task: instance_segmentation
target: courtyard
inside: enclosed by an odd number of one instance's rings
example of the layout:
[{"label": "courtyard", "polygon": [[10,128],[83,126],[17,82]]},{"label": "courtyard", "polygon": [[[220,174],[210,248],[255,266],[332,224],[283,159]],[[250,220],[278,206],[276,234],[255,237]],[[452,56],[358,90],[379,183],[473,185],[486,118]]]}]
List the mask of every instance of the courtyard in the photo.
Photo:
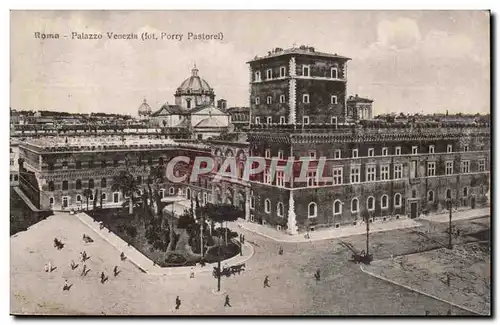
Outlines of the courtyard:
[{"label": "courtyard", "polygon": [[[358,249],[364,249],[365,235],[300,243],[280,243],[244,229],[239,230],[253,247],[254,254],[246,263],[246,270],[239,275],[222,278],[222,288],[226,294],[214,294],[217,282],[210,272],[197,273],[194,279],[189,274],[155,275],[144,273],[127,260],[121,261],[119,251],[74,216],[64,213],[57,213],[27,230],[11,237],[11,314],[149,315],[375,315],[444,315],[470,315],[474,313],[362,272],[359,265],[349,261],[352,253],[343,243],[347,242]],[[370,253],[374,253],[375,261],[440,248],[446,225],[423,220],[419,228],[401,229],[375,233],[370,236]],[[475,220],[459,220],[453,224],[462,230],[462,235],[453,240],[457,245],[478,241],[473,235],[489,229],[489,217]],[[91,258],[85,263],[91,270],[85,278],[80,275],[82,265],[78,255],[84,249]],[[61,251],[53,247],[54,236],[66,244]],[[56,269],[52,272],[44,272],[44,266],[49,260]],[[92,237],[94,243],[84,243],[81,238],[84,233]],[[224,307],[224,295],[229,294],[232,307]],[[271,288],[262,288],[265,275],[269,276]],[[103,284],[99,281],[101,272],[109,276],[109,280]],[[65,279],[73,285],[69,291],[62,290]],[[175,300],[178,295],[182,303],[179,309],[175,310]],[[314,274],[318,268],[321,272],[321,280],[315,281]],[[112,270],[116,264],[121,273],[114,278]],[[72,260],[81,265],[75,270],[71,270],[70,264]],[[284,251],[284,255],[277,255],[280,245]]]}]

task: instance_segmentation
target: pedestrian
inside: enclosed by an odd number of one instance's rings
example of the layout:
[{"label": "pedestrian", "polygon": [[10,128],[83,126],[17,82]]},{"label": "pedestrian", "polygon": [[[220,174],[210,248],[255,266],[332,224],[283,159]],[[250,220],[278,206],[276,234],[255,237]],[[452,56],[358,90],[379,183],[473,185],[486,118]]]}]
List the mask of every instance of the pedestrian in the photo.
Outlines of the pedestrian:
[{"label": "pedestrian", "polygon": [[448,273],[447,276],[446,283],[449,288],[450,286],[450,276]]},{"label": "pedestrian", "polygon": [[194,278],[195,276],[194,267],[191,267],[191,269],[190,278]]},{"label": "pedestrian", "polygon": [[279,251],[279,255],[283,255],[283,248],[284,247],[280,246]]},{"label": "pedestrian", "polygon": [[49,268],[48,264],[45,264],[44,268],[45,272],[49,272]]},{"label": "pedestrian", "polygon": [[87,269],[86,265],[84,265],[81,275],[84,276],[87,274]]},{"label": "pedestrian", "polygon": [[72,270],[76,269],[78,265],[76,264],[74,260],[72,260],[70,265]]},{"label": "pedestrian", "polygon": [[51,271],[53,270],[51,260],[50,262],[49,260],[48,265],[49,272],[53,272]]},{"label": "pedestrian", "polygon": [[448,309],[447,316],[451,316],[452,315],[451,310],[452,309]]},{"label": "pedestrian", "polygon": [[224,307],[225,307],[227,306],[232,307],[230,303],[230,299],[228,294],[227,296],[226,294]]},{"label": "pedestrian", "polygon": [[104,272],[101,272],[101,283],[104,283],[106,278]]},{"label": "pedestrian", "polygon": [[63,287],[63,291],[68,290],[69,290],[69,286],[67,281],[66,279]]},{"label": "pedestrian", "polygon": [[269,287],[270,287],[269,283],[269,279],[267,275],[266,274],[264,281],[264,288]]},{"label": "pedestrian", "polygon": [[119,272],[118,273],[118,268],[116,265],[113,270],[113,271],[115,278],[117,276]]},{"label": "pedestrian", "polygon": [[320,271],[318,268],[315,274],[316,281],[319,281],[320,279]]},{"label": "pedestrian", "polygon": [[175,309],[178,310],[181,304],[181,301],[178,295],[176,298],[176,305]]},{"label": "pedestrian", "polygon": [[426,317],[427,316],[431,314],[430,313],[427,309],[425,312]]}]

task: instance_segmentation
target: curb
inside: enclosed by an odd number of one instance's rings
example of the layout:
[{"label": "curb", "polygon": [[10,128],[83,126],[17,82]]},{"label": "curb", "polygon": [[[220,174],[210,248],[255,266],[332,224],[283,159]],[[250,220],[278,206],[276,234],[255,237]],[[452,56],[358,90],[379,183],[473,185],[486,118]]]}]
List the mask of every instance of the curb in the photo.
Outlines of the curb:
[{"label": "curb", "polygon": [[[253,233],[278,242],[285,243],[304,243],[311,242],[328,240],[362,235],[366,234],[364,232],[357,234],[349,234],[332,237],[321,238],[299,239],[295,240],[289,239],[278,239],[269,235],[263,233],[259,231],[248,228],[243,224],[240,224],[242,228],[248,231]],[[419,227],[422,225],[411,225],[413,226],[399,227],[388,229],[371,229],[369,233],[375,233],[380,232],[397,230],[402,229],[409,229]]]},{"label": "curb", "polygon": [[492,314],[484,314],[481,312],[475,311],[468,308],[446,300],[435,296],[431,294],[427,293],[411,287],[407,286],[386,278],[380,275],[375,274],[372,272],[365,270],[361,264],[360,267],[361,271],[371,276],[382,280],[407,289],[414,292],[427,296],[434,299],[448,304],[460,309],[465,310],[474,314],[479,315],[485,316],[489,316]]}]

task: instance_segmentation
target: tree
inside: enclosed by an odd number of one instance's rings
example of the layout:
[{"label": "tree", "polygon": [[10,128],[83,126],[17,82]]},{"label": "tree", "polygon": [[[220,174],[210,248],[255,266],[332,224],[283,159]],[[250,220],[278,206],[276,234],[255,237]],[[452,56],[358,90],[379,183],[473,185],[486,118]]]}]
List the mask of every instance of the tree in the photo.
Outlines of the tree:
[{"label": "tree", "polygon": [[[202,215],[207,218],[215,222],[219,222],[222,230],[223,222],[234,221],[244,216],[244,212],[238,209],[230,204],[216,204],[208,203],[202,207],[198,207],[197,215]],[[227,246],[227,225],[226,223],[225,243]],[[220,238],[220,232],[219,235]]]},{"label": "tree", "polygon": [[89,200],[92,195],[92,193],[91,189],[87,188],[83,191],[83,195],[86,199],[87,209],[88,212],[89,208]]},{"label": "tree", "polygon": [[139,188],[137,182],[135,178],[128,170],[123,170],[125,171],[120,171],[119,175],[115,176],[112,187],[112,191],[121,191],[123,197],[129,197],[129,214],[132,215],[134,206],[134,195],[140,193]]}]

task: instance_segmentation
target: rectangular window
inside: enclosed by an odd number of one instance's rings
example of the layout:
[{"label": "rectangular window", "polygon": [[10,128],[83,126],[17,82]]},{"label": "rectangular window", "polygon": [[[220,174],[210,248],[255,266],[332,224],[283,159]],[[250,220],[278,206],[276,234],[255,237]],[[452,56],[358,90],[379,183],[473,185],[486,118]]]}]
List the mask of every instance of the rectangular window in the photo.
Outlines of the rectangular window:
[{"label": "rectangular window", "polygon": [[366,167],[366,177],[368,182],[375,181],[376,179],[376,166],[372,165],[370,165]]},{"label": "rectangular window", "polygon": [[334,158],[337,159],[341,159],[341,150],[337,150],[339,149],[335,150],[334,154]]},{"label": "rectangular window", "polygon": [[453,173],[453,161],[447,161],[446,163],[446,167],[445,174],[448,175],[452,175]]},{"label": "rectangular window", "polygon": [[286,120],[284,116],[280,116],[280,124],[286,124]]},{"label": "rectangular window", "polygon": [[462,161],[461,164],[462,164],[461,168],[461,172],[464,173],[470,173],[470,161],[466,160],[468,161]]},{"label": "rectangular window", "polygon": [[434,162],[428,162],[427,169],[427,176],[435,176],[436,174],[436,163]]},{"label": "rectangular window", "polygon": [[283,95],[280,95],[280,103],[285,103],[286,99],[285,95],[281,94]]},{"label": "rectangular window", "polygon": [[261,78],[260,71],[256,71],[255,74],[255,81],[259,82],[260,80],[261,82]]},{"label": "rectangular window", "polygon": [[260,103],[260,98],[259,97],[255,97],[255,105],[259,105]]},{"label": "rectangular window", "polygon": [[331,78],[333,79],[337,79],[338,77],[338,72],[337,68],[331,68]]},{"label": "rectangular window", "polygon": [[331,98],[331,104],[337,104],[337,97],[336,95],[332,95]]},{"label": "rectangular window", "polygon": [[285,77],[286,75],[286,68],[287,67],[283,66],[281,67],[280,68],[280,77]]},{"label": "rectangular window", "polygon": [[303,94],[303,103],[309,103],[309,94]]},{"label": "rectangular window", "polygon": [[418,147],[416,146],[412,146],[412,154],[414,155],[418,153]]},{"label": "rectangular window", "polygon": [[382,148],[382,156],[388,156],[388,149],[389,148],[386,147]]},{"label": "rectangular window", "polygon": [[260,117],[255,117],[255,124],[260,124]]},{"label": "rectangular window", "polygon": [[277,171],[276,178],[276,185],[280,187],[284,187],[284,171]]},{"label": "rectangular window", "polygon": [[401,147],[395,147],[395,155],[397,155],[397,156],[401,155]]},{"label": "rectangular window", "polygon": [[270,96],[268,96],[266,100],[267,100],[267,104],[272,104],[272,97]]},{"label": "rectangular window", "polygon": [[467,152],[469,151],[469,145],[465,144],[464,146],[464,150],[462,151]]},{"label": "rectangular window", "polygon": [[313,159],[316,159],[316,151],[311,150],[307,153],[309,153],[309,157]]},{"label": "rectangular window", "polygon": [[304,65],[303,68],[302,73],[303,71],[303,76],[309,77],[310,75],[310,69],[309,65]]},{"label": "rectangular window", "polygon": [[308,125],[309,123],[309,117],[307,116],[303,116],[303,123],[304,125]]},{"label": "rectangular window", "polygon": [[396,165],[394,165],[394,179],[401,179],[403,178],[402,174],[403,166],[400,164]]},{"label": "rectangular window", "polygon": [[265,158],[271,158],[271,151],[270,149],[266,149],[265,152]]},{"label": "rectangular window", "polygon": [[380,167],[381,173],[381,180],[388,180],[389,178],[389,165],[384,165]]},{"label": "rectangular window", "polygon": [[284,156],[283,150],[279,150],[278,153],[278,159],[281,159],[282,160]]},{"label": "rectangular window", "polygon": [[271,184],[271,174],[269,170],[270,169],[266,169],[264,172],[264,183],[269,184]]},{"label": "rectangular window", "polygon": [[371,157],[375,156],[374,153],[374,148],[369,148],[368,151],[368,156]]},{"label": "rectangular window", "polygon": [[433,145],[429,145],[429,154],[434,154],[435,152],[435,146]]},{"label": "rectangular window", "polygon": [[484,172],[485,170],[485,159],[480,159],[478,162],[478,171],[480,172]]},{"label": "rectangular window", "polygon": [[256,197],[252,196],[250,198],[250,208],[253,209],[255,208],[255,198]]},{"label": "rectangular window", "polygon": [[333,179],[333,185],[339,185],[343,183],[343,167],[333,167],[332,173]]},{"label": "rectangular window", "polygon": [[447,146],[447,153],[452,153],[453,152],[453,148],[451,144],[450,144],[448,145]]},{"label": "rectangular window", "polygon": [[359,165],[357,166],[351,166],[350,179],[351,183],[359,183],[360,181],[360,167]]},{"label": "rectangular window", "polygon": [[352,158],[358,158],[358,149],[353,149],[352,152]]},{"label": "rectangular window", "polygon": [[272,124],[272,117],[269,117],[268,115],[267,120],[267,124]]},{"label": "rectangular window", "polygon": [[307,186],[309,187],[318,185],[317,184],[317,175],[316,171],[310,171],[309,173],[308,171],[307,182]]},{"label": "rectangular window", "polygon": [[331,124],[333,125],[337,125],[337,117],[331,117]]},{"label": "rectangular window", "polygon": [[266,74],[266,78],[267,80],[272,79],[272,69],[267,69]]}]

